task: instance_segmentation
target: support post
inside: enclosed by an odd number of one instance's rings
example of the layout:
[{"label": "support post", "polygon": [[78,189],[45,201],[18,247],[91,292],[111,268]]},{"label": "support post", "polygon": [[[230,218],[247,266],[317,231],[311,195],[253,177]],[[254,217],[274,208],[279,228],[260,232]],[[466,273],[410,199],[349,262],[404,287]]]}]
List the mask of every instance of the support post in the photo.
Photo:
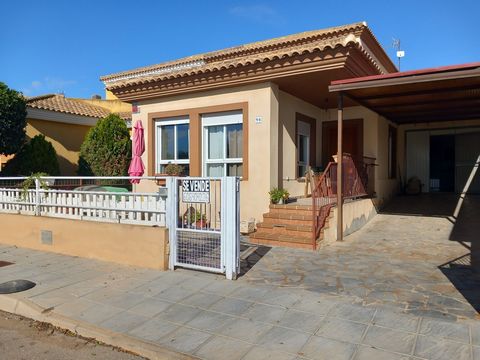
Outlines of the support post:
[{"label": "support post", "polygon": [[337,241],[343,241],[343,94],[339,91],[338,98],[338,118],[337,122],[338,126],[337,149]]},{"label": "support post", "polygon": [[40,206],[41,202],[41,195],[40,191],[41,185],[40,180],[39,178],[35,178],[35,216],[40,216],[41,214],[41,210]]}]

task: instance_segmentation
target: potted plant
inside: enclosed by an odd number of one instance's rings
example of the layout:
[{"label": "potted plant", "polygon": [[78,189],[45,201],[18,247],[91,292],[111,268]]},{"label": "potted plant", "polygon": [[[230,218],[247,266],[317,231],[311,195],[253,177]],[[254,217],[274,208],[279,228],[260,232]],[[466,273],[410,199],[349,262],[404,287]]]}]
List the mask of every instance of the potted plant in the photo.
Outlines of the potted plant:
[{"label": "potted plant", "polygon": [[203,228],[203,229],[208,227],[208,223],[206,217],[206,215],[201,213],[193,207],[189,207],[185,212],[183,216],[183,224],[185,227],[196,228]]},{"label": "potted plant", "polygon": [[287,202],[289,197],[289,193],[287,190],[280,188],[273,188],[269,193],[271,202],[274,204],[283,204]]},{"label": "potted plant", "polygon": [[165,173],[169,176],[182,176],[184,172],[184,166],[178,164],[174,164],[170,163],[165,168]]},{"label": "potted plant", "polygon": [[[170,176],[180,176],[184,175],[185,168],[182,165],[170,163],[165,167],[165,175]],[[158,179],[157,181],[157,185],[161,186],[165,186],[166,182],[165,179]]]}]

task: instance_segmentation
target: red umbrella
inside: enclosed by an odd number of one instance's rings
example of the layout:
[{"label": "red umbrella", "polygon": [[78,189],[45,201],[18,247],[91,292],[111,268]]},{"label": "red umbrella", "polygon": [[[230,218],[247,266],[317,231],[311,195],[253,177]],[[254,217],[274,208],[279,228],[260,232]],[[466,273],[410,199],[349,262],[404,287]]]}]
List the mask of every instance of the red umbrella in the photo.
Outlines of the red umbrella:
[{"label": "red umbrella", "polygon": [[[137,120],[134,127],[134,132],[132,142],[132,159],[129,168],[128,172],[130,176],[143,176],[145,167],[141,158],[141,157],[145,150],[145,146],[144,131],[141,120]],[[138,179],[132,179],[129,181],[133,184],[137,184],[141,181]]]}]

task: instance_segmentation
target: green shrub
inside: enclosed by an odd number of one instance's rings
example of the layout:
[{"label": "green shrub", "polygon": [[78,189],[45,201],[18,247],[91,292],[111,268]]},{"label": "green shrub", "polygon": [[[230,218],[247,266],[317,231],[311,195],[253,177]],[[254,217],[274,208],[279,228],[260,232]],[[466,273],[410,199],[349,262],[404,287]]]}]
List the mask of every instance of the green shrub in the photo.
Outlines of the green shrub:
[{"label": "green shrub", "polygon": [[60,173],[58,160],[56,152],[52,144],[46,140],[44,135],[37,135],[24,145],[23,146],[13,159],[9,160],[2,171],[2,175],[13,176],[29,176],[35,173],[44,173],[53,176],[58,176]]},{"label": "green shrub", "polygon": [[96,176],[127,176],[129,164],[131,159],[131,142],[129,132],[125,122],[118,115],[112,114],[98,121],[95,127],[91,128],[87,134],[80,150],[79,169],[78,171],[79,175]]}]

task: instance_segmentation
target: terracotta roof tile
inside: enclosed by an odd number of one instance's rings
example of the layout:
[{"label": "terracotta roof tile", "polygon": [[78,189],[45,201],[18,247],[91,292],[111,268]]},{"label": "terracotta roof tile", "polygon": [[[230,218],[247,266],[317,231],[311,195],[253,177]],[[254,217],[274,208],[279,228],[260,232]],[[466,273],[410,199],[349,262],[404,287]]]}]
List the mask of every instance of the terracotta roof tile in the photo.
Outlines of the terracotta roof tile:
[{"label": "terracotta roof tile", "polygon": [[[27,98],[27,106],[31,108],[54,111],[64,113],[97,118],[103,118],[111,113],[113,113],[106,108],[88,103],[81,99],[67,98],[62,95],[56,94],[48,94],[35,97]],[[119,112],[118,115],[125,120],[131,120],[131,112]]]},{"label": "terracotta roof tile", "polygon": [[253,64],[304,53],[342,46],[346,46],[351,43],[357,43],[356,35],[367,32],[376,40],[364,21],[348,25],[319,30],[309,31],[225,49],[187,57],[176,60],[117,73],[101,77],[109,90],[126,86],[151,82],[215,71]]},{"label": "terracotta roof tile", "polygon": [[102,107],[89,104],[77,99],[66,98],[62,95],[55,94],[45,95],[27,99],[27,107],[55,111],[71,114],[91,117],[98,118],[102,118],[108,115],[110,112],[106,109]]}]

